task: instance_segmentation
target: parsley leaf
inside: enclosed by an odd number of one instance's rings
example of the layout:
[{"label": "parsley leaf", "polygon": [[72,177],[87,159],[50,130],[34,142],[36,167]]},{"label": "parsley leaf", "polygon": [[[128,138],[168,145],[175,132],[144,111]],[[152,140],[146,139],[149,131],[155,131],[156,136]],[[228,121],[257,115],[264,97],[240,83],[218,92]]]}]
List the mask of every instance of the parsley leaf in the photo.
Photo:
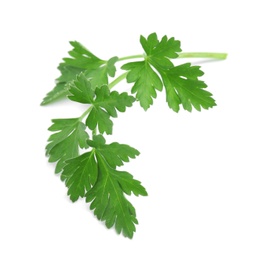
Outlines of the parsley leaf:
[{"label": "parsley leaf", "polygon": [[130,195],[132,191],[136,195],[142,195],[146,196],[147,194],[143,186],[137,180],[133,179],[132,175],[127,172],[122,171],[118,171],[110,167],[100,153],[98,151],[96,155],[99,167],[98,180],[94,186],[86,195],[86,201],[91,202],[90,209],[93,210],[98,219],[105,222],[107,228],[111,228],[114,224],[117,233],[121,233],[127,237],[132,238],[136,229],[134,224],[138,224],[135,208],[132,205],[125,197],[123,192]]},{"label": "parsley leaf", "polygon": [[118,171],[115,167],[123,165],[123,162],[128,162],[130,158],[135,158],[139,153],[137,150],[127,145],[116,143],[106,144],[103,135],[93,136],[93,140],[88,140],[88,142],[93,149],[89,152],[83,154],[75,158],[67,160],[60,178],[65,181],[70,199],[74,202],[80,197],[86,197],[86,202],[91,202],[90,207],[99,220],[105,221],[107,227],[110,228],[115,225],[115,228],[118,233],[122,232],[124,236],[132,238],[135,231],[135,224],[138,223],[135,210],[131,203],[127,200],[124,194],[129,195],[133,194],[137,196],[139,195],[146,196],[147,192],[140,182],[134,179],[132,175],[125,171]]},{"label": "parsley leaf", "polygon": [[48,142],[49,142],[46,147],[46,155],[49,156],[49,162],[57,162],[55,172],[57,173],[61,172],[66,163],[67,159],[73,158],[79,155],[79,148],[88,148],[89,145],[87,143],[88,135],[85,130],[86,126],[81,122],[80,122],[78,118],[72,118],[68,119],[52,119],[53,124],[48,130],[56,132],[49,137]]},{"label": "parsley leaf", "polygon": [[74,47],[68,54],[72,57],[63,58],[63,62],[58,67],[61,73],[60,77],[56,79],[56,85],[53,90],[47,93],[46,97],[42,101],[41,105],[46,105],[55,101],[59,99],[67,96],[69,88],[69,83],[76,79],[76,76],[83,71],[88,79],[91,79],[92,87],[94,88],[109,84],[108,83],[108,76],[113,77],[115,76],[116,69],[115,64],[118,60],[118,57],[113,57],[106,61],[99,58],[85,48],[83,45],[76,41],[71,41],[70,44]]},{"label": "parsley leaf", "polygon": [[126,107],[131,107],[136,98],[130,96],[125,92],[120,94],[116,91],[111,92],[106,84],[94,90],[91,86],[91,81],[87,79],[83,73],[81,74],[77,76],[77,80],[73,82],[69,90],[70,94],[68,98],[74,101],[82,103],[91,104],[92,106],[88,116],[86,120],[86,125],[93,131],[97,126],[100,133],[112,134],[112,128],[113,124],[110,117],[117,117],[117,111],[121,112],[125,112]]},{"label": "parsley leaf", "polygon": [[129,162],[130,157],[131,158],[135,159],[134,158],[139,155],[139,151],[129,146],[130,145],[121,144],[114,142],[110,144],[109,145],[105,144],[105,138],[101,135],[95,135],[97,136],[93,136],[93,140],[88,140],[88,145],[98,150],[102,155],[110,166],[110,167],[115,168],[118,166],[122,166],[125,162]]},{"label": "parsley leaf", "polygon": [[153,98],[156,98],[157,95],[156,90],[157,90],[161,91],[163,87],[162,83],[159,77],[149,64],[148,61],[144,60],[146,61],[128,63],[122,66],[122,69],[131,71],[127,74],[127,81],[128,83],[135,82],[134,86],[133,86],[131,91],[133,94],[136,93],[136,97],[140,102],[141,106],[146,110],[150,107],[149,106],[153,104]]},{"label": "parsley leaf", "polygon": [[208,86],[197,78],[204,74],[203,73],[198,66],[193,66],[189,63],[188,63],[174,67],[169,70],[165,71],[160,70],[166,91],[166,99],[170,108],[177,112],[179,111],[179,105],[182,104],[184,109],[190,112],[192,111],[192,107],[201,112],[201,107],[205,109],[211,108],[216,105],[215,101],[212,97],[211,98],[212,94],[204,89]]},{"label": "parsley leaf", "polygon": [[146,54],[144,60],[139,62],[131,62],[123,65],[121,68],[129,71],[127,75],[127,82],[134,82],[132,89],[132,93],[136,93],[136,97],[139,101],[141,106],[146,110],[153,104],[153,98],[157,97],[155,89],[162,90],[163,86],[165,87],[168,106],[176,112],[178,112],[181,104],[185,110],[192,111],[192,107],[193,107],[200,112],[201,108],[207,109],[216,105],[211,93],[204,89],[208,86],[197,78],[203,75],[203,73],[198,66],[192,66],[188,63],[181,65],[175,67],[170,59],[177,58],[180,51],[181,53],[180,41],[175,40],[172,36],[169,40],[167,36],[162,37],[161,41],[158,40],[156,33],[153,33],[146,38],[142,36],[140,38],[140,42]]},{"label": "parsley leaf", "polygon": [[115,75],[116,69],[115,64],[118,60],[118,57],[112,57],[103,65],[94,70],[86,70],[85,73],[86,77],[90,79],[91,79],[91,84],[93,89],[100,87],[103,85],[108,85],[108,74],[110,77],[114,77]]},{"label": "parsley leaf", "polygon": [[66,185],[68,188],[68,193],[72,202],[77,201],[79,197],[83,198],[86,192],[90,190],[90,189],[95,183],[97,179],[98,170],[98,166],[95,159],[93,150],[90,152],[88,152],[81,155],[72,159],[67,160],[65,166],[61,175],[61,180],[65,181]]},{"label": "parsley leaf", "polygon": [[63,64],[65,63],[61,63],[58,67],[61,73],[60,77],[56,79],[56,86],[49,92],[47,94],[44,98],[41,104],[42,105],[46,105],[53,102],[58,100],[66,96],[68,92],[68,87],[67,83],[75,79],[77,74],[85,70],[71,66]]},{"label": "parsley leaf", "polygon": [[167,36],[162,37],[161,41],[158,40],[157,35],[156,33],[153,33],[149,35],[147,39],[145,37],[141,36],[140,38],[140,42],[143,48],[147,55],[147,59],[148,59],[150,64],[151,64],[156,68],[168,69],[172,67],[173,67],[173,63],[169,60],[172,58],[177,58],[178,56],[178,52],[181,52],[180,43],[180,41],[175,40],[174,37],[170,38],[169,40]]},{"label": "parsley leaf", "polygon": [[86,49],[83,45],[76,41],[71,41],[70,43],[73,48],[71,51],[69,51],[70,58],[63,58],[65,64],[75,67],[85,69],[95,69],[99,67],[106,62],[102,60]]},{"label": "parsley leaf", "polygon": [[123,233],[124,236],[131,238],[136,229],[134,224],[138,224],[135,210],[131,203],[127,200],[124,194],[131,195],[132,192],[136,196],[140,195],[145,196],[148,194],[139,181],[135,180],[131,174],[125,171],[117,171],[115,167],[123,165],[123,162],[128,162],[130,158],[135,158],[139,153],[137,150],[127,145],[117,143],[113,143],[106,145],[103,136],[99,135],[92,140],[87,142],[95,149],[98,166],[98,180],[91,190],[90,189],[86,195],[86,201],[91,202],[90,209],[92,209],[99,220],[105,221],[106,227],[111,228],[114,224],[117,233]]}]

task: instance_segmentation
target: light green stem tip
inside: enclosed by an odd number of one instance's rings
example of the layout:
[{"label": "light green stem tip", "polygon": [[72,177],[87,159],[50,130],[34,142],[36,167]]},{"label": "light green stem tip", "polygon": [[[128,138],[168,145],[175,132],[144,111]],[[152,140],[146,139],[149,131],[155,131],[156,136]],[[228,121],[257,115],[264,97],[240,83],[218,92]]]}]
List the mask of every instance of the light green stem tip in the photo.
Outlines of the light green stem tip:
[{"label": "light green stem tip", "polygon": [[227,53],[222,53],[206,52],[183,52],[178,54],[178,58],[209,58],[223,60],[227,58]]}]

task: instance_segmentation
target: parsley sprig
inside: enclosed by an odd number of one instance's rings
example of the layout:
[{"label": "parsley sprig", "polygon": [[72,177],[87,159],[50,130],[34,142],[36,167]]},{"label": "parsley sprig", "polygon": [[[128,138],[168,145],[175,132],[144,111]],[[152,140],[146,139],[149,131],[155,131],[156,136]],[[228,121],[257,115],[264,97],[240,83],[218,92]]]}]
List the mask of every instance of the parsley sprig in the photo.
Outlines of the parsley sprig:
[{"label": "parsley sprig", "polygon": [[[61,73],[60,77],[56,79],[56,85],[44,98],[41,105],[46,105],[65,97],[74,102],[88,104],[88,108],[81,115],[76,118],[53,119],[49,129],[52,133],[48,140],[46,148],[46,154],[49,158],[49,162],[56,162],[55,173],[61,174],[61,180],[65,182],[71,201],[75,202],[80,198],[84,198],[98,219],[105,222],[108,228],[115,227],[116,231],[127,237],[132,238],[138,223],[134,206],[127,200],[127,195],[147,196],[147,190],[128,172],[119,170],[119,168],[139,155],[139,151],[128,145],[115,142],[107,144],[104,135],[111,135],[113,131],[113,118],[117,117],[119,112],[124,112],[137,100],[145,111],[150,108],[159,91],[165,91],[167,104],[173,111],[177,112],[182,108],[191,112],[193,108],[197,110],[213,108],[216,104],[211,93],[206,90],[207,86],[200,78],[203,74],[199,66],[194,66],[189,63],[174,65],[173,61],[183,58],[203,58],[226,59],[226,53],[185,53],[181,51],[180,41],[164,36],[159,40],[156,33],[152,33],[147,38],[141,35],[140,40],[144,54],[121,57],[113,57],[108,60],[101,60],[77,41],[70,42],[73,48],[69,53],[70,57],[64,58],[58,68]],[[120,93],[112,89],[123,79],[132,84],[130,95],[126,92]],[[116,72],[116,64],[127,60],[135,60],[124,64],[120,67],[124,72],[114,79]]]}]

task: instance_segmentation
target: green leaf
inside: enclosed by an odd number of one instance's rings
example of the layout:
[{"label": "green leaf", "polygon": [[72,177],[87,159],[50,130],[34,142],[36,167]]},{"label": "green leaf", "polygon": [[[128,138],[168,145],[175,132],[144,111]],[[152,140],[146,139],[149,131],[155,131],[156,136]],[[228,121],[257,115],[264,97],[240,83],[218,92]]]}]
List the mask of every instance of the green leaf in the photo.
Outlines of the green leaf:
[{"label": "green leaf", "polygon": [[[130,158],[135,158],[139,153],[137,150],[127,145],[117,143],[105,144],[106,142],[102,135],[96,135],[91,142],[89,139],[88,142],[93,148],[92,150],[74,158],[66,160],[61,177],[68,188],[68,194],[73,202],[77,201],[80,198],[86,197],[86,201],[91,203],[90,207],[94,212],[98,219],[105,222],[108,228],[115,226],[116,231],[127,237],[132,238],[137,222],[135,210],[131,203],[126,198],[124,194],[129,195],[133,194],[137,196],[141,195],[146,196],[147,192],[138,180],[135,180],[131,174],[125,171],[120,171],[116,170],[116,166],[121,166],[124,162],[128,162]],[[64,125],[68,126],[70,124],[62,122],[62,126]],[[54,126],[54,129],[59,129],[59,126]]]},{"label": "green leaf", "polygon": [[116,72],[116,69],[115,64],[118,60],[119,58],[115,56],[115,57],[110,58],[107,62],[106,65],[107,74],[111,77],[114,77]]},{"label": "green leaf", "polygon": [[93,131],[98,125],[98,129],[101,134],[105,132],[108,134],[112,134],[112,122],[109,117],[117,117],[117,111],[121,112],[125,112],[127,107],[131,107],[136,98],[130,96],[125,92],[120,94],[116,91],[110,92],[109,88],[105,85],[100,88],[95,90],[96,97],[94,101],[92,102],[93,108],[89,114],[86,120],[86,125]]},{"label": "green leaf", "polygon": [[68,92],[68,88],[65,83],[57,83],[55,87],[50,91],[48,92],[41,103],[42,106],[47,105],[61,99],[65,97]]},{"label": "green leaf", "polygon": [[66,164],[66,160],[79,156],[79,148],[88,148],[87,140],[89,136],[85,130],[86,126],[81,122],[80,122],[78,118],[71,118],[69,119],[53,119],[52,121],[53,123],[49,130],[57,133],[54,133],[49,137],[48,142],[49,142],[46,147],[46,155],[49,156],[49,162],[57,162],[55,172],[57,173],[61,172],[63,168]]},{"label": "green leaf", "polygon": [[168,106],[176,112],[178,112],[181,104],[185,110],[190,111],[194,108],[199,111],[203,108],[206,109],[210,108],[216,105],[211,93],[205,90],[206,84],[197,78],[203,75],[203,73],[198,66],[193,66],[189,63],[181,65],[175,67],[170,59],[177,58],[180,51],[180,41],[165,36],[159,41],[156,33],[152,33],[146,38],[142,36],[140,38],[140,42],[146,54],[144,61],[127,63],[122,66],[122,69],[128,70],[127,79],[129,83],[134,82],[132,89],[132,93],[136,93],[136,97],[139,101],[141,106],[146,110],[153,104],[153,98],[157,97],[156,90],[162,90],[164,84]]},{"label": "green leaf", "polygon": [[68,98],[73,101],[86,104],[92,104],[94,101],[95,92],[94,91],[91,85],[91,84],[90,80],[86,77],[84,73],[80,73],[80,74],[76,76],[76,80],[71,83],[70,85]]},{"label": "green leaf", "polygon": [[191,112],[193,106],[196,110],[201,111],[201,108],[207,109],[212,107],[216,105],[215,101],[212,97],[211,93],[205,90],[207,86],[204,82],[198,79],[198,77],[202,76],[203,72],[201,71],[199,66],[193,66],[189,63],[185,63],[187,64],[180,65],[165,71],[160,71],[163,79],[166,92],[166,99],[170,108],[177,112],[179,111],[179,105],[182,104],[184,109]]},{"label": "green leaf", "polygon": [[103,65],[94,70],[86,70],[85,74],[87,78],[91,79],[91,84],[93,89],[100,87],[103,85],[108,85],[108,74],[110,77],[114,77],[115,75],[116,69],[115,64],[118,60],[118,57],[113,57],[110,59]]},{"label": "green leaf", "polygon": [[71,95],[67,96],[72,100],[77,102],[91,104],[92,108],[86,120],[86,125],[93,131],[98,125],[99,132],[102,133],[112,134],[112,128],[113,124],[110,117],[117,117],[117,111],[121,112],[125,112],[126,108],[132,106],[132,104],[135,100],[134,96],[130,96],[125,92],[120,94],[116,91],[111,92],[106,84],[102,86],[93,90],[91,86],[91,81],[87,79],[83,73],[81,73],[70,87],[69,91]]},{"label": "green leaf", "polygon": [[116,142],[114,142],[110,144],[105,144],[105,140],[103,136],[101,135],[96,135],[98,136],[93,136],[93,140],[88,140],[88,144],[92,147],[98,150],[102,155],[110,166],[111,167],[115,169],[118,166],[122,166],[125,162],[129,162],[130,157],[131,158],[133,159],[140,154],[139,151],[126,144],[120,144]]},{"label": "green leaf", "polygon": [[150,64],[157,68],[168,69],[174,66],[170,59],[178,57],[178,53],[181,52],[180,43],[180,41],[175,40],[174,37],[170,38],[169,40],[167,36],[162,37],[161,41],[158,40],[156,33],[153,33],[149,35],[147,39],[143,36],[140,37],[140,42],[143,48],[147,55],[147,59],[148,59]]},{"label": "green leaf", "polygon": [[136,93],[136,97],[139,101],[141,106],[146,110],[153,104],[153,98],[156,98],[157,95],[156,90],[162,91],[163,85],[159,75],[154,71],[160,69],[165,70],[173,67],[174,66],[170,59],[179,57],[177,53],[181,51],[180,46],[180,42],[172,38],[168,39],[167,36],[162,37],[161,41],[158,40],[156,33],[151,33],[147,38],[147,39],[143,36],[140,37],[140,42],[146,54],[144,61],[135,62],[131,62],[123,65],[121,68],[129,71],[127,75],[127,82],[130,83],[134,82],[132,89],[132,93]]},{"label": "green leaf", "polygon": [[108,76],[114,77],[116,70],[115,64],[118,60],[118,57],[111,57],[108,61],[102,60],[95,56],[82,45],[78,42],[70,42],[74,49],[71,51],[69,53],[72,58],[63,58],[65,64],[84,69],[84,73],[87,78],[91,80],[91,84],[93,89],[100,87],[108,84]]},{"label": "green leaf", "polygon": [[70,54],[71,58],[65,58],[63,59],[66,65],[68,65],[82,69],[87,69],[91,70],[92,69],[96,69],[102,65],[103,64],[105,64],[105,61],[100,59],[88,50],[80,43],[76,41],[71,41],[70,43],[73,47],[74,48],[70,51],[69,52],[69,56]]},{"label": "green leaf", "polygon": [[60,69],[61,75],[58,79],[56,79],[57,82],[66,83],[67,83],[74,80],[77,74],[78,74],[85,70],[80,68],[79,68],[68,65],[64,63],[60,63],[59,68],[58,66],[59,71]]},{"label": "green leaf", "polygon": [[69,88],[69,83],[76,79],[76,76],[82,72],[83,72],[89,80],[91,78],[92,88],[100,87],[108,84],[108,76],[114,77],[116,69],[115,64],[118,60],[118,57],[113,57],[106,61],[102,60],[96,56],[86,49],[83,45],[76,41],[70,42],[73,48],[69,53],[70,57],[62,59],[64,62],[59,64],[58,68],[61,72],[61,76],[56,79],[56,85],[51,91],[47,93],[46,97],[42,101],[41,105],[46,105],[55,101],[59,99],[67,96]]},{"label": "green leaf", "polygon": [[68,189],[68,194],[73,202],[77,201],[79,197],[83,198],[86,192],[90,190],[90,188],[96,183],[98,173],[98,169],[96,161],[94,157],[94,151],[91,151],[72,159],[67,160],[65,166],[61,175],[61,179],[65,182]]},{"label": "green leaf", "polygon": [[46,105],[67,96],[69,87],[68,83],[76,78],[76,75],[85,70],[83,69],[82,69],[63,64],[62,62],[58,67],[61,73],[60,77],[56,79],[56,86],[49,92],[47,94],[44,98],[41,104],[42,105]]},{"label": "green leaf", "polygon": [[161,81],[159,77],[156,73],[151,67],[149,63],[145,60],[146,61],[134,62],[128,63],[122,66],[122,69],[130,71],[127,75],[127,81],[128,83],[135,82],[131,90],[133,94],[136,93],[136,97],[139,101],[141,106],[146,110],[153,104],[153,98],[156,98],[157,95],[156,90],[157,90],[161,91],[163,86]]},{"label": "green leaf", "polygon": [[105,222],[106,226],[110,229],[113,225],[118,233],[122,233],[126,237],[132,238],[136,229],[134,225],[138,223],[135,210],[131,203],[125,198],[124,193],[129,195],[132,193],[136,195],[142,195],[146,197],[147,193],[144,187],[127,172],[119,171],[112,168],[106,161],[102,155],[97,149],[96,154],[98,165],[98,179],[95,185],[86,193],[86,201],[91,202],[90,209],[93,210],[98,219]]}]

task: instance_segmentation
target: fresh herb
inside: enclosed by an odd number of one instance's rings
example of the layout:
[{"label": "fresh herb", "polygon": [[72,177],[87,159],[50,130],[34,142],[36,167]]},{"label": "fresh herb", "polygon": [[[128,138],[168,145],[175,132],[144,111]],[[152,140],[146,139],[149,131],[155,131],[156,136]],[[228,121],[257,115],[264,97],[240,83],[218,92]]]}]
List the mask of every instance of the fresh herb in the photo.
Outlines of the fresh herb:
[{"label": "fresh herb", "polygon": [[[153,103],[158,91],[165,90],[168,106],[177,113],[181,107],[188,111],[206,109],[211,108],[216,105],[211,93],[206,90],[207,86],[200,78],[203,74],[199,66],[194,66],[189,63],[182,64],[175,66],[171,59],[199,57],[221,59],[225,59],[227,54],[219,53],[181,53],[180,41],[164,36],[160,41],[155,32],[146,37],[140,36],[140,42],[144,51],[144,55],[137,55],[120,58],[114,56],[108,60],[102,60],[89,51],[77,41],[69,43],[74,47],[69,53],[70,57],[63,59],[58,68],[61,73],[53,90],[48,93],[41,104],[46,105],[56,101],[61,98],[66,97],[73,101],[89,105],[87,110],[80,116],[76,118],[53,119],[49,131],[53,132],[49,138],[46,148],[46,154],[49,158],[49,162],[56,162],[55,172],[61,174],[61,180],[65,182],[71,201],[75,202],[80,198],[85,198],[98,219],[105,222],[108,228],[115,227],[117,233],[121,233],[126,237],[132,238],[138,223],[135,209],[131,203],[127,200],[126,195],[147,196],[146,189],[129,172],[117,170],[124,164],[139,155],[139,151],[125,144],[114,143],[106,144],[105,135],[111,135],[113,131],[113,123],[112,119],[118,116],[118,112],[124,112],[137,100],[143,109],[147,110]],[[128,83],[132,83],[131,94],[124,92],[111,91],[118,83],[126,78]],[[122,64],[121,69],[125,71],[114,80],[110,81],[116,74],[116,63],[131,59],[138,60]]]}]

